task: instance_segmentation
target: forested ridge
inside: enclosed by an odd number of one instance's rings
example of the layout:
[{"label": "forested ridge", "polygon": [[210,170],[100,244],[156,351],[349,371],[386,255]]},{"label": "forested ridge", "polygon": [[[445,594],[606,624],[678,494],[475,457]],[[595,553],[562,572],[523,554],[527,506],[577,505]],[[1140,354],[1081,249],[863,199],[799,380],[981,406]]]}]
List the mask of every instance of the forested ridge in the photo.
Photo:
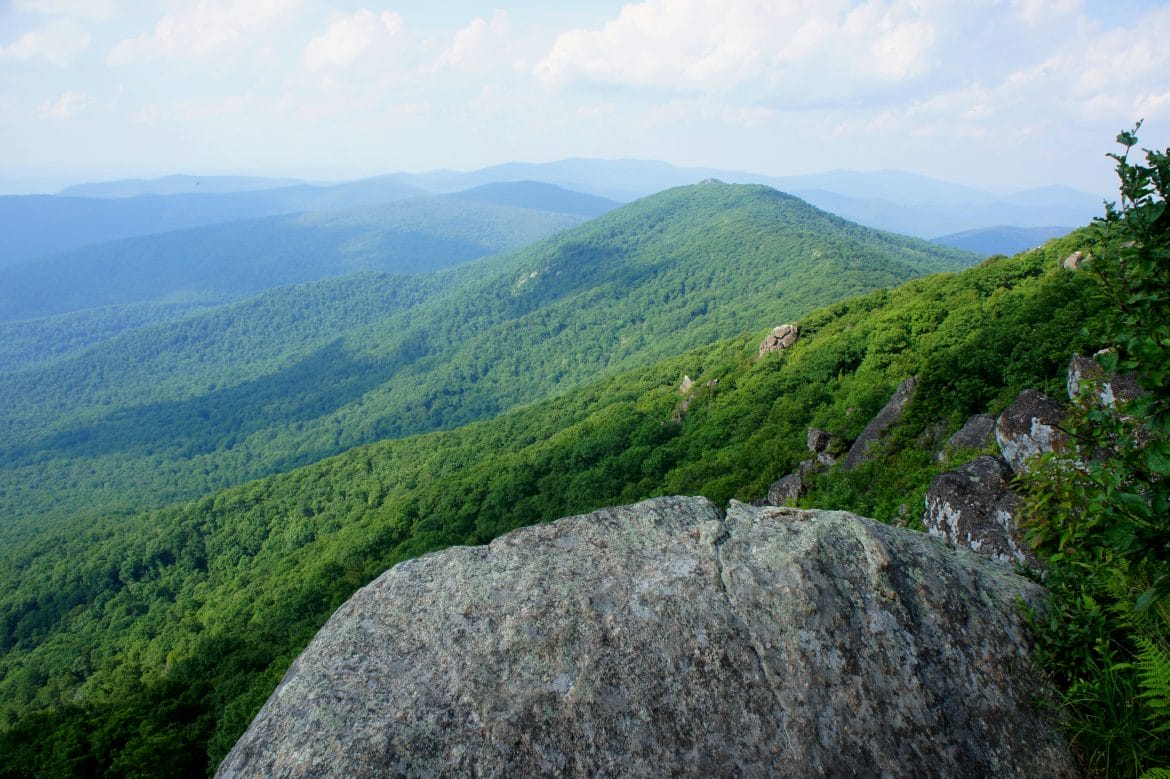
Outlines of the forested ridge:
[{"label": "forested ridge", "polygon": [[122,335],[49,365],[0,376],[0,410],[10,427],[0,450],[0,507],[9,525],[129,512],[191,498],[256,477],[296,467],[368,442],[462,425],[576,386],[771,322],[783,321],[847,296],[894,285],[927,272],[963,267],[973,256],[924,242],[859,227],[763,186],[732,186],[714,182],[662,192],[521,249],[429,275],[349,277],[273,291],[241,303]]},{"label": "forested ridge", "polygon": [[[805,433],[811,424],[851,438],[908,375],[919,375],[921,383],[901,432],[853,480],[819,486],[809,500],[888,519],[899,517],[899,505],[915,501],[932,474],[954,463],[937,463],[920,436],[954,430],[969,413],[996,411],[1027,385],[1056,392],[1070,351],[1095,347],[1093,325],[1103,304],[1092,277],[1060,268],[1061,259],[1080,247],[1083,232],[1050,243],[1043,250],[992,259],[959,275],[944,274],[873,292],[798,317],[802,336],[791,349],[758,357],[755,346],[774,321],[765,311],[755,321],[732,320],[745,334],[638,364],[581,388],[455,429],[377,443],[185,504],[134,515],[103,518],[6,544],[0,577],[0,662],[4,769],[9,775],[112,772],[121,775],[200,775],[216,766],[292,660],[340,601],[394,562],[455,543],[481,543],[516,526],[659,494],[704,494],[718,501],[759,497],[769,483],[805,457]],[[581,256],[563,252],[543,256],[532,289],[554,297],[566,282],[545,257],[569,262]],[[683,410],[679,384],[685,374],[697,381]],[[524,305],[522,296],[495,298],[494,305]],[[520,254],[510,272],[529,268]]]}]

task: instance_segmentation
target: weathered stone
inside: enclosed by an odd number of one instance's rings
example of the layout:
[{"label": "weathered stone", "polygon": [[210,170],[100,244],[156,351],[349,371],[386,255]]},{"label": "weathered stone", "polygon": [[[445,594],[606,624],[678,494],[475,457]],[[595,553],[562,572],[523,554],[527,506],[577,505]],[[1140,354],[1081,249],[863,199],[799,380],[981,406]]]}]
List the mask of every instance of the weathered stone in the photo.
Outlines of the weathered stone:
[{"label": "weathered stone", "polygon": [[1078,250],[1074,252],[1065,258],[1062,263],[1062,267],[1069,270],[1078,270],[1086,259],[1086,257],[1083,252]]},{"label": "weathered stone", "polygon": [[1034,389],[1028,389],[1023,391],[1011,405],[1000,414],[995,427],[996,440],[1005,460],[1015,473],[1026,472],[1028,460],[1036,455],[1054,451],[1063,446],[1067,439],[1067,434],[1060,428],[1065,412],[1063,405]]},{"label": "weathered stone", "polygon": [[796,341],[799,335],[799,329],[796,324],[791,323],[775,327],[759,346],[759,354],[762,355],[769,352],[788,348]]},{"label": "weathered stone", "polygon": [[976,552],[1004,561],[1038,565],[1035,557],[1020,536],[1015,517],[1019,496],[1009,488],[1013,473],[1003,457],[984,455],[953,470],[939,475],[932,480],[925,499],[926,507],[923,522],[929,533]]},{"label": "weathered stone", "polygon": [[679,393],[684,395],[692,389],[694,385],[694,381],[688,375],[684,375],[678,389]]},{"label": "weathered stone", "polygon": [[793,505],[805,492],[807,488],[802,472],[787,474],[771,484],[767,498],[768,505],[777,506]]},{"label": "weathered stone", "polygon": [[828,467],[837,463],[839,453],[844,449],[835,435],[821,429],[810,427],[807,434],[806,443],[808,448],[815,456],[816,461],[822,465]]},{"label": "weathered stone", "polygon": [[899,422],[906,407],[912,399],[917,385],[917,377],[910,377],[900,384],[888,402],[866,427],[851,446],[843,461],[843,467],[849,471],[869,459],[868,451],[870,446],[879,440],[888,429]]},{"label": "weathered stone", "polygon": [[1095,387],[1096,399],[1103,405],[1113,407],[1120,403],[1125,403],[1140,397],[1144,392],[1133,373],[1121,374],[1107,374],[1094,358],[1074,354],[1070,361],[1067,373],[1067,390],[1070,400],[1074,399],[1079,395],[1082,385],[1087,383]]},{"label": "weathered stone", "polygon": [[959,430],[948,439],[938,457],[941,462],[948,453],[964,449],[982,449],[992,444],[995,439],[995,418],[987,414],[977,414],[970,417]]},{"label": "weathered stone", "polygon": [[703,498],[663,498],[515,531],[484,547],[451,549],[397,565],[344,604],[305,650],[218,771],[218,777],[401,776],[1072,776],[1077,768],[1042,699],[1041,676],[1032,670],[1028,633],[1017,599],[1040,605],[1043,590],[1002,565],[915,533],[843,513],[733,505],[724,513]]},{"label": "weathered stone", "polygon": [[823,430],[813,427],[809,427],[806,440],[807,448],[814,453],[819,453],[824,452],[834,438],[833,434]]}]

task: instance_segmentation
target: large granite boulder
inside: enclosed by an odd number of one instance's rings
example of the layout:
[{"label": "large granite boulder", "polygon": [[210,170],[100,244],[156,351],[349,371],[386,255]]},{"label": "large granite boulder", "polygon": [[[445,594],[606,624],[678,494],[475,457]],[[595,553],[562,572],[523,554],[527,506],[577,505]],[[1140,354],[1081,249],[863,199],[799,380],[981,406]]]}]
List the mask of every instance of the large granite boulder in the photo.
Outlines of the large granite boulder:
[{"label": "large granite boulder", "polygon": [[1031,668],[1028,637],[1018,598],[1038,605],[1043,591],[1004,566],[915,533],[843,513],[731,505],[726,514],[702,498],[663,498],[515,531],[484,547],[451,549],[400,564],[357,593],[326,623],[219,768],[219,777],[346,776],[946,776],[950,777],[1071,776],[1075,762],[1054,725],[1038,675]]},{"label": "large granite boulder", "polygon": [[923,522],[929,533],[974,551],[1000,560],[1037,566],[1036,558],[1021,537],[1015,518],[1019,496],[1009,487],[1014,473],[1002,457],[983,455],[953,470],[938,475],[931,482],[925,499],[926,507]]},{"label": "large granite boulder", "polygon": [[910,377],[900,384],[888,402],[870,422],[854,442],[845,456],[842,465],[848,471],[869,460],[869,447],[877,442],[886,431],[901,421],[904,410],[913,398],[917,385],[917,377]]},{"label": "large granite boulder", "polygon": [[1038,455],[1060,449],[1067,441],[1067,435],[1061,427],[1065,412],[1065,406],[1034,389],[1025,389],[1017,398],[997,419],[995,433],[997,443],[1004,458],[1015,473],[1026,471],[1028,460]]}]

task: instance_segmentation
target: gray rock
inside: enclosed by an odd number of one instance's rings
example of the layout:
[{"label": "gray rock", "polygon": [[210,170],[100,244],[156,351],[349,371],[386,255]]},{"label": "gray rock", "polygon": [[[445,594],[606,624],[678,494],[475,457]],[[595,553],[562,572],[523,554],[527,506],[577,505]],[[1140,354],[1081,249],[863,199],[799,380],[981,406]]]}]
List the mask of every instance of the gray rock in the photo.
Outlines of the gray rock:
[{"label": "gray rock", "polygon": [[725,514],[703,498],[663,498],[515,531],[484,547],[451,549],[397,565],[345,603],[316,636],[218,770],[219,777],[349,776],[896,776],[1072,776],[1076,766],[1040,697],[1044,692],[1030,662],[1029,639],[1017,599],[1039,604],[1043,590],[1000,564],[947,546],[926,536],[846,514],[732,505]]},{"label": "gray rock", "polygon": [[776,326],[759,346],[759,355],[761,356],[766,353],[788,348],[799,338],[799,327],[793,323]]},{"label": "gray rock", "polygon": [[900,384],[888,402],[870,422],[854,442],[843,460],[843,467],[849,471],[869,459],[869,447],[880,439],[887,430],[899,422],[906,407],[912,399],[917,385],[917,377],[910,377]]},{"label": "gray rock", "polygon": [[836,464],[838,457],[843,448],[840,444],[836,436],[829,432],[810,426],[807,435],[806,443],[808,448],[815,456],[817,462],[826,467]]},{"label": "gray rock", "polygon": [[955,451],[965,449],[982,449],[992,444],[995,439],[995,418],[987,414],[977,414],[970,417],[959,430],[948,439],[938,457],[940,461],[948,454]]},{"label": "gray rock", "polygon": [[1038,566],[1038,562],[1020,535],[1015,516],[1019,496],[1009,488],[1013,473],[1002,457],[984,455],[955,469],[936,476],[929,486],[925,501],[926,507],[923,522],[929,533],[976,552],[1004,561]]},{"label": "gray rock", "polygon": [[1085,254],[1079,250],[1074,252],[1065,258],[1062,263],[1062,267],[1068,270],[1077,270],[1080,268],[1087,258]]},{"label": "gray rock", "polygon": [[1026,472],[1028,460],[1040,454],[1055,451],[1067,443],[1067,434],[1060,428],[1065,412],[1063,405],[1034,389],[1025,389],[1017,398],[997,419],[995,431],[997,443],[1004,458],[1015,473]]},{"label": "gray rock", "polygon": [[787,474],[771,484],[767,496],[767,505],[776,506],[793,505],[805,492],[807,488],[802,472]]},{"label": "gray rock", "polygon": [[818,454],[826,450],[835,437],[831,433],[814,427],[810,427],[807,434],[806,443],[810,453]]}]

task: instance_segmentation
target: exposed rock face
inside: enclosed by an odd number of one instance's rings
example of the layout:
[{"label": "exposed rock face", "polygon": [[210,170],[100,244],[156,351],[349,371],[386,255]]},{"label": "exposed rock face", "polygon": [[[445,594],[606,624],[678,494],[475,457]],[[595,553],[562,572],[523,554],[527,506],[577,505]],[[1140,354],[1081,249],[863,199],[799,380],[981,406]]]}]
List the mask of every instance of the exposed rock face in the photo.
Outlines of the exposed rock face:
[{"label": "exposed rock face", "polygon": [[993,558],[1009,562],[1018,562],[1034,566],[1038,564],[1030,550],[1020,537],[1014,514],[1020,497],[1009,488],[1013,473],[1002,457],[984,455],[955,469],[936,476],[931,482],[926,497],[926,510],[923,520],[929,533]]},{"label": "exposed rock face", "polygon": [[836,436],[829,432],[813,427],[809,427],[806,444],[808,448],[815,456],[816,461],[821,465],[827,467],[834,465],[837,461],[837,454],[843,451],[843,447],[839,448],[840,444]]},{"label": "exposed rock face", "polygon": [[759,353],[761,356],[766,353],[790,347],[797,339],[799,335],[799,330],[796,324],[790,323],[775,327],[759,346]]},{"label": "exposed rock face", "polygon": [[1105,406],[1113,407],[1120,403],[1132,401],[1144,393],[1133,374],[1107,374],[1101,366],[1092,358],[1074,354],[1069,364],[1067,376],[1067,390],[1070,400],[1075,399],[1085,383],[1094,386],[1098,401]]},{"label": "exposed rock face", "polygon": [[948,439],[938,457],[940,461],[950,452],[963,449],[981,449],[994,443],[995,418],[987,414],[977,414],[970,417],[959,430]]},{"label": "exposed rock face", "polygon": [[806,487],[802,472],[787,474],[771,484],[767,496],[767,504],[774,506],[792,505],[804,494]]},{"label": "exposed rock face", "polygon": [[912,399],[917,385],[917,377],[911,377],[902,382],[888,402],[866,427],[854,442],[843,460],[843,467],[851,470],[869,459],[868,450],[888,429],[899,422],[906,407]]},{"label": "exposed rock face", "polygon": [[1082,251],[1079,250],[1074,252],[1065,258],[1062,263],[1062,267],[1068,270],[1078,270],[1087,258]]},{"label": "exposed rock face", "polygon": [[1067,436],[1060,427],[1065,411],[1061,404],[1036,390],[1028,389],[1023,391],[1009,407],[1003,411],[997,420],[995,432],[997,442],[1005,460],[1015,473],[1026,471],[1026,460],[1039,454],[1057,450],[1067,440]]},{"label": "exposed rock face", "polygon": [[1072,776],[1075,764],[1042,705],[1017,598],[1038,602],[1042,590],[1000,565],[917,534],[843,513],[732,506],[725,515],[703,498],[664,498],[511,532],[486,547],[452,549],[398,565],[351,598],[317,635],[219,769],[218,777],[345,776],[728,776],[891,775],[912,776]]}]

